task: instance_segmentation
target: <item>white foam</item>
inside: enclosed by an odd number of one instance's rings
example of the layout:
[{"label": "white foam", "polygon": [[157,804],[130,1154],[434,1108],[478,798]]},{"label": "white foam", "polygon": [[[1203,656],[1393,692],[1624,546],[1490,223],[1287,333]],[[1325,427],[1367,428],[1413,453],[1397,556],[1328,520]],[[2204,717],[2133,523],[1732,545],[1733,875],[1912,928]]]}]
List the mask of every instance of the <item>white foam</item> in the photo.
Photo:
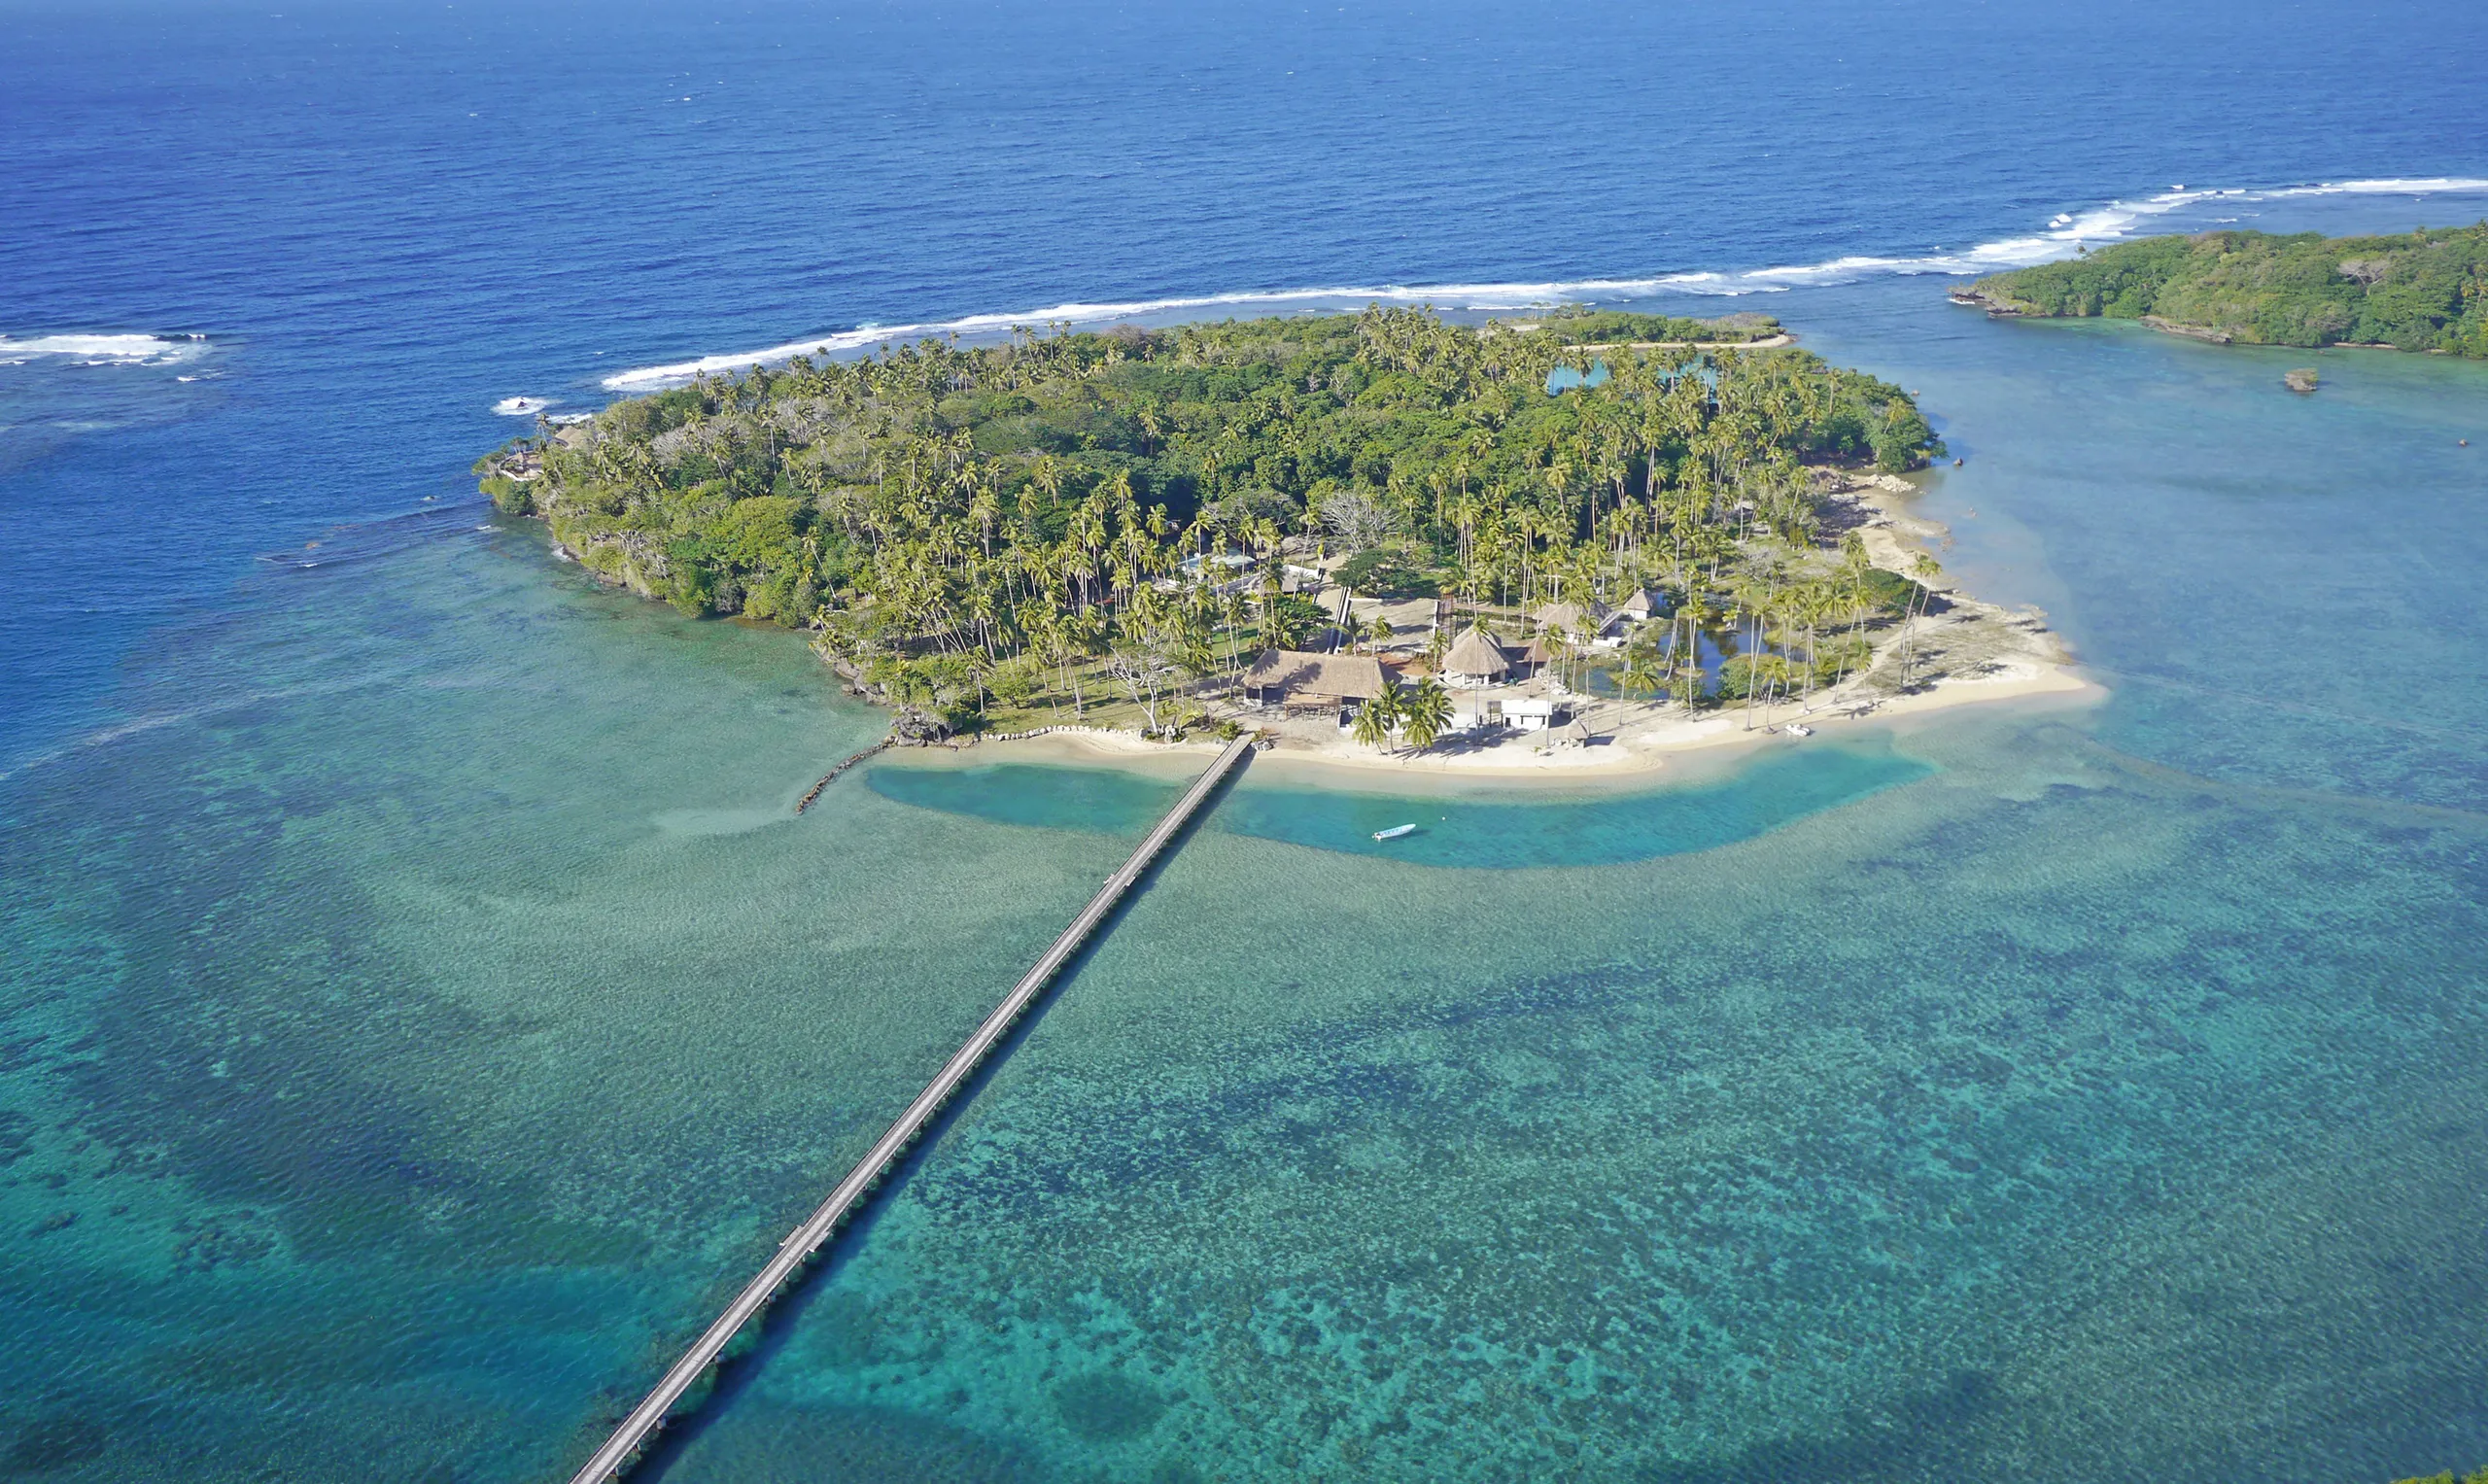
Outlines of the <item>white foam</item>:
[{"label": "white foam", "polygon": [[866,327],[760,350],[705,357],[692,361],[637,368],[605,377],[601,384],[609,391],[641,392],[685,383],[699,376],[780,363],[800,356],[828,354],[926,337],[986,333],[1054,323],[1097,324],[1205,309],[1359,306],[1373,302],[1406,303],[1480,312],[1520,309],[1562,298],[1648,293],[1680,287],[1696,293],[1753,291],[1706,287],[1718,274],[1693,273],[1643,279],[1548,281],[1543,283],[1354,286],[1261,291],[1117,302],[1073,302],[1017,312],[973,315],[946,321]]},{"label": "white foam", "polygon": [[9,363],[21,363],[36,357],[79,357],[79,364],[93,365],[152,363],[168,364],[190,360],[206,349],[203,336],[184,335],[174,339],[140,333],[67,332],[17,338],[0,334],[0,354],[12,358]]},{"label": "white foam", "polygon": [[1578,279],[1525,283],[1351,286],[1255,291],[1126,301],[1060,303],[1050,307],[891,326],[864,326],[787,344],[628,370],[604,378],[606,390],[636,394],[682,384],[704,374],[722,373],[924,337],[972,336],[1060,322],[1094,325],[1200,310],[1355,308],[1369,303],[1430,304],[1447,310],[1496,313],[1571,300],[1626,299],[1671,293],[1734,296],[1849,282],[1868,277],[1924,275],[1973,276],[2070,258],[2091,246],[2122,239],[2151,221],[2206,201],[2256,201],[2335,194],[2488,194],[2488,178],[2431,177],[2364,180],[2275,188],[2174,189],[2136,200],[2114,200],[2087,210],[2056,213],[2037,233],[1979,244],[1963,252],[1936,252],[1911,257],[1846,256],[1821,262],[1739,270],[1686,271],[1633,278]]},{"label": "white foam", "polygon": [[516,396],[501,399],[494,404],[491,410],[496,414],[506,416],[531,416],[554,404],[554,400],[549,398]]},{"label": "white foam", "polygon": [[2254,193],[2261,198],[2272,198],[2338,194],[2400,194],[2422,195],[2445,193],[2488,193],[2488,180],[2472,178],[2431,177],[2361,180],[2283,189]]}]

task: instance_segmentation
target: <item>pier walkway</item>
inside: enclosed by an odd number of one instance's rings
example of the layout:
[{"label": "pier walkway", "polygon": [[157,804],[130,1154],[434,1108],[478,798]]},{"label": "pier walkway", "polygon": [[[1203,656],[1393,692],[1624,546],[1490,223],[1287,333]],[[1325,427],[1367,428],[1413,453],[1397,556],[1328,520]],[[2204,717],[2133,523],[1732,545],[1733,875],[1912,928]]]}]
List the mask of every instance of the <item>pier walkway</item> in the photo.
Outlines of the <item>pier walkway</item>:
[{"label": "pier walkway", "polygon": [[1068,926],[805,1223],[784,1239],[773,1260],[753,1278],[573,1477],[572,1484],[602,1484],[630,1461],[663,1425],[671,1409],[717,1360],[724,1348],[854,1209],[1075,953],[1110,915],[1166,847],[1193,818],[1255,745],[1249,734],[1227,746]]}]

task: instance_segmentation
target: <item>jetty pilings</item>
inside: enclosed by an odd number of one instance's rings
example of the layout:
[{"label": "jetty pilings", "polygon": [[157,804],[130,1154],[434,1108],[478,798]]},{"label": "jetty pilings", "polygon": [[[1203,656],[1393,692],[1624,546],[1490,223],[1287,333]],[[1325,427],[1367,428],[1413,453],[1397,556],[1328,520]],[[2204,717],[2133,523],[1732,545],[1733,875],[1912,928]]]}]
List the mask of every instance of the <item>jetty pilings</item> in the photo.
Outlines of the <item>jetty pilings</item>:
[{"label": "jetty pilings", "polygon": [[663,1425],[672,1409],[716,1361],[727,1345],[850,1215],[1057,974],[1100,927],[1253,749],[1256,740],[1249,734],[1227,744],[1066,928],[813,1212],[782,1241],[774,1257],[707,1329],[571,1479],[573,1484],[602,1484],[634,1459]]}]

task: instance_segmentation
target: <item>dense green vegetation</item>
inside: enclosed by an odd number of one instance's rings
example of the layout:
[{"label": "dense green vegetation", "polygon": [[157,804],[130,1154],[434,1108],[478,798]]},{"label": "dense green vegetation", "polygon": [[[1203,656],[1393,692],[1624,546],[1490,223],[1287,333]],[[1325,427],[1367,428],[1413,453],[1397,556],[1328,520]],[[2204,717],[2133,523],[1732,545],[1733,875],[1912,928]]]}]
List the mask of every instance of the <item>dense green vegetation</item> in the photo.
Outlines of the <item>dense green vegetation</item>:
[{"label": "dense green vegetation", "polygon": [[1975,290],[1995,306],[2015,312],[2053,317],[2156,318],[2254,343],[2314,347],[2342,343],[2386,344],[2401,349],[2488,358],[2488,224],[2400,235],[2327,239],[2314,232],[2281,237],[2244,230],[2152,238],[2113,246],[2075,259],[1981,279]]},{"label": "dense green vegetation", "polygon": [[1359,552],[1333,571],[1333,579],[1356,594],[1386,599],[1400,599],[1439,596],[1440,587],[1434,573],[1419,566],[1408,551],[1393,546],[1372,546]]},{"label": "dense green vegetation", "polygon": [[1572,305],[1550,310],[1540,319],[1541,330],[1569,345],[1627,343],[1742,343],[1772,338],[1781,333],[1781,327],[1774,317],[1745,312],[1713,320],[1642,314]]},{"label": "dense green vegetation", "polygon": [[2488,1465],[2469,1474],[2458,1475],[2451,1469],[2424,1477],[2400,1480],[2396,1484],[2488,1484]]},{"label": "dense green vegetation", "polygon": [[[996,698],[1013,707],[1058,689],[1081,707],[1104,675],[1157,726],[1175,673],[1229,671],[1261,642],[1300,642],[1330,616],[1279,588],[1289,540],[1355,554],[1346,582],[1370,594],[1445,592],[1484,605],[1596,594],[1667,574],[1741,582],[1762,541],[1813,545],[1817,466],[1838,462],[1911,468],[1938,445],[1903,391],[1798,350],[1602,352],[1613,375],[1601,386],[1549,395],[1547,377],[1571,357],[1560,337],[1455,328],[1421,310],[1373,309],[1358,315],[1039,336],[974,350],[927,340],[855,362],[796,362],[634,398],[485,462],[485,487],[504,509],[539,515],[586,566],[694,614],[736,614],[816,631],[821,646],[902,700],[957,717]],[[1761,613],[1722,597],[1718,612]]]}]

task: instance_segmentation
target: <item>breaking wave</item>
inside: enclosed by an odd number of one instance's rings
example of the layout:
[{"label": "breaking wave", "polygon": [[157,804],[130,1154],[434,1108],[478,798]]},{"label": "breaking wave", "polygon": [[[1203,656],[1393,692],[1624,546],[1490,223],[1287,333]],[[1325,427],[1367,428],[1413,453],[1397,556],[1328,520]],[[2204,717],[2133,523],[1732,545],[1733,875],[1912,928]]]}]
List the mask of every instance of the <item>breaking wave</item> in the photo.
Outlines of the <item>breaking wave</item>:
[{"label": "breaking wave", "polygon": [[39,357],[71,357],[86,364],[173,364],[191,360],[208,348],[203,335],[161,336],[143,333],[104,333],[67,332],[17,338],[0,333],[0,362],[20,364]]},{"label": "breaking wave", "polygon": [[1125,301],[1071,302],[1034,309],[886,326],[868,325],[772,347],[631,369],[604,378],[607,391],[636,394],[682,384],[696,377],[927,336],[990,334],[1019,327],[1062,323],[1088,326],[1204,310],[1246,308],[1313,310],[1360,307],[1367,303],[1424,303],[1454,311],[1495,312],[1567,301],[1636,298],[1670,293],[1738,296],[1883,276],[1985,274],[2069,258],[2088,246],[2125,238],[2149,222],[2193,208],[2337,194],[2488,194],[2488,179],[2432,177],[2358,180],[2276,188],[2191,189],[2182,185],[2138,200],[2116,200],[2083,212],[2060,214],[2035,232],[1960,249],[1902,257],[1848,256],[1817,263],[1737,270],[1673,272],[1644,277],[1421,285],[1350,286],[1254,291]]}]

